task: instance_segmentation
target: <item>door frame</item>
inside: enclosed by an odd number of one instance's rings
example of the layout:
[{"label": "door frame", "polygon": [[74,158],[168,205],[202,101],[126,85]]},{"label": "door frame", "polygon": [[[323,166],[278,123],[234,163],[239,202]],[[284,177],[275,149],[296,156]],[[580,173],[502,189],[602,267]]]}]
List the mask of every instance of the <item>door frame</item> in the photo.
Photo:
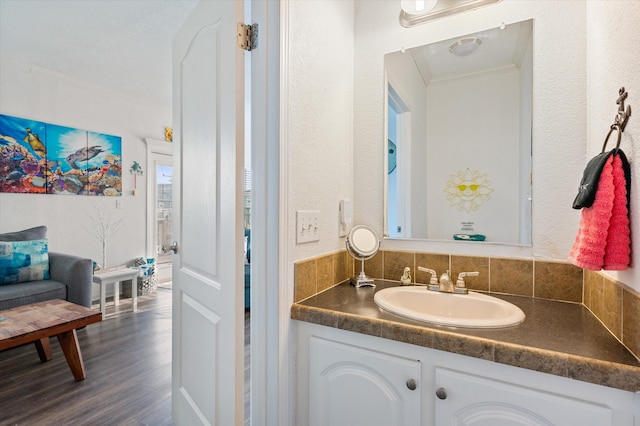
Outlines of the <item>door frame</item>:
[{"label": "door frame", "polygon": [[[388,199],[389,187],[389,177],[388,169],[384,176],[385,187],[384,195],[386,208],[384,214],[384,235],[396,238],[404,238],[411,235],[412,210],[411,183],[410,175],[411,165],[411,145],[412,113],[411,108],[405,101],[403,96],[397,91],[396,86],[385,72],[385,93],[384,116],[389,118],[389,104],[392,104],[396,115],[396,134],[395,142],[397,150],[396,185],[396,204],[391,206]],[[396,222],[401,225],[401,231],[390,232],[388,211],[391,207],[396,209]],[[385,140],[389,139],[388,130],[385,127]]]},{"label": "door frame", "polygon": [[146,162],[147,166],[146,187],[146,244],[146,257],[156,257],[156,252],[154,246],[155,236],[155,218],[156,206],[155,202],[156,198],[155,193],[155,168],[156,162],[154,158],[157,155],[169,155],[173,159],[173,145],[172,143],[150,138],[145,138],[146,150]]},{"label": "door frame", "polygon": [[251,425],[293,425],[295,400],[293,396],[294,369],[291,362],[292,344],[289,331],[290,321],[289,312],[293,297],[288,284],[287,242],[286,165],[286,136],[281,135],[285,129],[286,115],[282,92],[286,83],[286,34],[288,5],[277,0],[251,1],[251,22],[259,24],[259,36],[258,47],[251,52],[251,125],[252,221],[251,242],[252,248],[251,271]]}]

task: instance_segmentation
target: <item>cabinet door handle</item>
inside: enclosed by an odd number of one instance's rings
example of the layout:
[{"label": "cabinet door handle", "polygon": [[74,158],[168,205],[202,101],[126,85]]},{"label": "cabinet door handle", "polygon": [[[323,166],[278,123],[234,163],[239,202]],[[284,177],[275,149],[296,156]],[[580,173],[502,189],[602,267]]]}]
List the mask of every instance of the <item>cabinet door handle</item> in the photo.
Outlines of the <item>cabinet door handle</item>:
[{"label": "cabinet door handle", "polygon": [[416,379],[410,379],[406,382],[407,388],[413,391],[414,390],[417,388],[417,384],[415,380]]},{"label": "cabinet door handle", "polygon": [[444,388],[440,388],[436,390],[436,395],[439,399],[443,400],[447,398],[446,390]]}]

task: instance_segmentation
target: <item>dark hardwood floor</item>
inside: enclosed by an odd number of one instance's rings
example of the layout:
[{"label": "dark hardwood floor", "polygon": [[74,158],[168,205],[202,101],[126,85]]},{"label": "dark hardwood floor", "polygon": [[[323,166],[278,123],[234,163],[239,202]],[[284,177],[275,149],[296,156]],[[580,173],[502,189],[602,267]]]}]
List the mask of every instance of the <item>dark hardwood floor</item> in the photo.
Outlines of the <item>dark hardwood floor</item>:
[{"label": "dark hardwood floor", "polygon": [[[171,319],[171,289],[159,287],[154,293],[138,298],[139,311],[135,313],[122,311],[99,323],[93,324],[77,332],[87,377],[84,381],[75,382],[56,338],[51,341],[53,357],[49,362],[40,363],[35,347],[31,344],[5,351],[0,353],[0,425],[171,425]],[[130,299],[122,299],[120,309],[130,309]],[[114,307],[109,306],[107,313],[114,313]]]},{"label": "dark hardwood floor", "polygon": [[[71,426],[95,425],[154,426],[174,425],[171,419],[171,284],[160,284],[155,292],[138,298],[138,313],[130,313],[130,299],[122,299],[118,311],[108,302],[106,314],[113,314],[100,323],[92,324],[77,332],[87,377],[84,381],[75,382],[56,338],[51,339],[53,359],[41,364],[34,343],[0,352],[0,425]],[[245,409],[245,425],[249,425],[249,312],[245,316]]]}]

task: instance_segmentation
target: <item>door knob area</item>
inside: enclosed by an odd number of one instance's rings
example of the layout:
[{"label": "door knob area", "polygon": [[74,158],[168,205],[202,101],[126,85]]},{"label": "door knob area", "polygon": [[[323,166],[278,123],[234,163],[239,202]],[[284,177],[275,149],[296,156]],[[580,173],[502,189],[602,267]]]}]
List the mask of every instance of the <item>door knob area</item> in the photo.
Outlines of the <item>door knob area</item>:
[{"label": "door knob area", "polygon": [[173,241],[173,243],[171,245],[167,246],[163,244],[161,247],[162,254],[163,253],[173,252],[175,254],[177,254],[178,250],[178,243],[175,241]]},{"label": "door knob area", "polygon": [[417,388],[417,384],[415,380],[416,379],[410,379],[406,382],[407,388],[413,391],[414,390]]},{"label": "door knob area", "polygon": [[447,398],[446,390],[444,388],[440,388],[436,390],[436,395],[439,399],[443,400]]}]

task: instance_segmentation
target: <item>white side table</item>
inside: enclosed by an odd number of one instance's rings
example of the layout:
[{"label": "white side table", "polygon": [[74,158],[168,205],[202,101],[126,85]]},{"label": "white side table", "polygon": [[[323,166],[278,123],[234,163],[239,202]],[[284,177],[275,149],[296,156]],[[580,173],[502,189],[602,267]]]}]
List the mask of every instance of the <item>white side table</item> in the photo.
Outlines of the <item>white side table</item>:
[{"label": "white side table", "polygon": [[137,278],[140,270],[132,268],[120,268],[94,272],[93,281],[96,284],[100,285],[100,309],[102,313],[102,318],[105,319],[106,287],[109,284],[114,284],[114,305],[119,306],[119,296],[120,282],[127,280],[132,280],[132,311],[137,312]]}]

